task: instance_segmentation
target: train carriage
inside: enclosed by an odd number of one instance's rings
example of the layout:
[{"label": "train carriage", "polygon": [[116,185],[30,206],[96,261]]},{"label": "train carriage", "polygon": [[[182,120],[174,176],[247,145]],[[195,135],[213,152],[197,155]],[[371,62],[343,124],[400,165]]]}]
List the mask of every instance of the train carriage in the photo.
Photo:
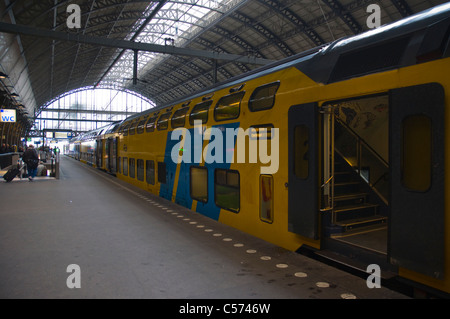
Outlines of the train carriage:
[{"label": "train carriage", "polygon": [[379,264],[384,274],[393,273],[411,283],[448,296],[450,292],[450,238],[449,182],[448,155],[450,71],[450,4],[445,4],[392,24],[303,53],[244,75],[173,104],[157,108],[132,116],[116,127],[112,141],[118,178],[205,215],[292,251],[308,249],[322,255],[361,265]]}]

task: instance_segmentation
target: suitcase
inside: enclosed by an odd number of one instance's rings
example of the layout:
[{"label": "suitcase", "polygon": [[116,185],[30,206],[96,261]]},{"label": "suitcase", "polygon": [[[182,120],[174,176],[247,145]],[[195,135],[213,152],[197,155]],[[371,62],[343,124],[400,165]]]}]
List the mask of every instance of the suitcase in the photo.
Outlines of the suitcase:
[{"label": "suitcase", "polygon": [[11,168],[4,174],[3,178],[8,182],[12,181],[20,172],[21,171],[17,168]]}]

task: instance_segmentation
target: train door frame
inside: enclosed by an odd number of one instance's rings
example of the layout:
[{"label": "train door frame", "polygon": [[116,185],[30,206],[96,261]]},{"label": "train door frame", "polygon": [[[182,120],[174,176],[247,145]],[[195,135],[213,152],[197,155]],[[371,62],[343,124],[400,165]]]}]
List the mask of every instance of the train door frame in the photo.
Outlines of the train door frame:
[{"label": "train door frame", "polygon": [[[340,112],[340,105],[353,101],[384,97],[388,107],[388,92],[382,93],[358,95],[335,100],[331,99],[319,102],[322,127],[322,135],[321,139],[322,147],[321,167],[322,175],[320,190],[321,206],[320,210],[321,216],[322,238],[322,248],[340,254],[350,256],[358,255],[363,256],[365,261],[371,260],[381,265],[391,272],[396,272],[393,267],[387,266],[387,228],[386,223],[388,212],[387,203],[381,193],[374,189],[369,177],[371,171],[368,162],[364,164],[362,152],[362,137],[356,138],[357,133],[353,132],[356,143],[353,150],[356,157],[348,161],[344,158],[336,159],[345,155],[338,152],[336,140],[339,129],[337,125]],[[385,134],[389,134],[388,129],[388,112],[386,108],[380,123],[384,123]],[[362,218],[358,218],[357,213],[358,209],[369,210],[376,215],[372,218],[364,213]],[[349,112],[354,123],[363,123],[359,117]],[[337,217],[339,211],[346,215],[345,211],[351,212],[347,218]],[[337,192],[336,187],[351,187],[343,192]],[[351,166],[346,168],[342,167],[342,160]],[[388,149],[388,139],[386,135],[384,146]],[[369,238],[364,235],[369,233],[376,234]],[[377,209],[380,204],[386,205],[381,210]],[[388,163],[385,163],[386,173],[388,173]],[[358,224],[364,227],[358,229]],[[379,177],[378,173],[372,176]],[[368,104],[370,108],[374,105]],[[353,189],[353,185],[358,189]]]},{"label": "train door frame", "polygon": [[96,142],[96,152],[95,156],[96,158],[95,163],[97,167],[98,168],[102,168],[103,156],[103,140],[99,139],[97,139]]},{"label": "train door frame", "polygon": [[[445,93],[443,87],[436,82],[418,85],[388,90],[384,93],[389,99],[388,141],[389,155],[389,179],[387,245],[385,261],[373,259],[382,263],[384,267],[388,267],[387,271],[395,271],[392,266],[406,268],[441,280],[444,276],[445,258],[445,185],[444,175],[445,159]],[[423,115],[430,118],[431,127],[430,132],[430,185],[428,189],[421,191],[409,189],[404,183],[404,170],[405,135],[404,120],[416,115]],[[328,182],[332,188],[334,177],[334,115],[331,109],[322,106],[322,133],[323,153],[319,162],[323,170],[321,193],[323,199],[320,211],[325,212],[333,209],[333,202],[326,195],[333,196],[333,190],[326,191],[326,186]],[[343,246],[332,244],[327,240],[324,248],[341,250]],[[419,150],[422,143],[413,142]],[[363,255],[369,260],[376,255]],[[370,97],[372,95],[362,95],[354,98]],[[324,230],[322,239],[329,237]],[[325,215],[321,214],[322,222]],[[329,102],[325,100],[324,105]]]},{"label": "train door frame", "polygon": [[117,170],[117,153],[118,137],[114,138],[115,137],[109,137],[107,140],[107,164],[106,168],[108,172],[112,174],[116,174]]},{"label": "train door frame", "polygon": [[[159,195],[160,196],[169,200],[171,200],[172,195],[168,185],[169,179],[169,178],[166,161],[165,162],[166,157],[161,155],[160,155],[156,157],[155,167],[156,171],[155,175],[156,181],[155,186],[156,184],[156,190]],[[164,164],[164,173],[161,169],[163,167],[162,164]],[[160,182],[162,178],[164,178],[164,182]]]},{"label": "train door frame", "polygon": [[321,200],[320,211],[322,214],[332,212],[334,200],[334,188],[335,178],[334,166],[335,168],[334,159],[334,120],[335,116],[333,107],[325,105],[321,105],[320,109],[322,128],[322,136],[321,140],[322,146],[322,155],[319,164],[322,169],[322,182],[320,188],[320,196]]},{"label": "train door frame", "polygon": [[319,239],[319,193],[318,188],[319,174],[319,169],[321,161],[319,146],[321,137],[319,135],[319,109],[317,103],[305,103],[307,104],[294,105],[289,108],[288,115],[288,191],[288,230],[293,233],[315,240]]}]

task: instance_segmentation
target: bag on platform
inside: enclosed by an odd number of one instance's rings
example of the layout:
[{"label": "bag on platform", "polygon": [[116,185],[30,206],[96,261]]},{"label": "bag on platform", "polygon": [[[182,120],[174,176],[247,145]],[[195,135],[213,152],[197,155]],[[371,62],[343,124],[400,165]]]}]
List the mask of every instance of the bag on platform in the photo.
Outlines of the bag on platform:
[{"label": "bag on platform", "polygon": [[17,168],[11,168],[4,174],[3,178],[4,178],[6,182],[11,182],[20,172],[21,171]]}]

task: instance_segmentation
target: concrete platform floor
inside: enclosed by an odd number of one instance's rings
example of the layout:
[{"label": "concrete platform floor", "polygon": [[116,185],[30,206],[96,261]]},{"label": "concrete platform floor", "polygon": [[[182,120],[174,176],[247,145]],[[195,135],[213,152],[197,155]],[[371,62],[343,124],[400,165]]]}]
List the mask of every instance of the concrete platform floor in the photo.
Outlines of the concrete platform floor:
[{"label": "concrete platform floor", "polygon": [[[66,157],[61,156],[61,179],[16,180],[10,183],[0,182],[0,298],[116,298],[239,299],[304,299],[379,298],[396,299],[406,297],[385,288],[369,289],[365,280],[295,253],[284,250],[122,182],[114,177]],[[75,274],[66,268],[74,263],[79,266],[81,288],[68,289],[67,280]]]}]

